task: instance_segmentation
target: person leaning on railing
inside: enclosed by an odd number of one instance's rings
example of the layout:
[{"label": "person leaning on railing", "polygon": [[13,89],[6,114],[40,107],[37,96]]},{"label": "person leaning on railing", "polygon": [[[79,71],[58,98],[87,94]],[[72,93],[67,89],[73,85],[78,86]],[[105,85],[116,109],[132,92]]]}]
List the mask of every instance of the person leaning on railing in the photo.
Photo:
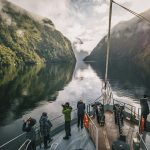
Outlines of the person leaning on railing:
[{"label": "person leaning on railing", "polygon": [[36,137],[36,133],[34,125],[36,124],[36,120],[30,117],[30,118],[26,120],[22,120],[24,121],[22,128],[23,131],[26,132],[26,138],[31,140],[31,142],[29,146],[29,149],[36,150],[36,143],[35,145]]},{"label": "person leaning on railing", "polygon": [[84,100],[80,100],[79,102],[78,100],[77,107],[78,121],[78,129],[81,123],[81,130],[83,127],[83,122],[85,111],[85,103],[82,101]]},{"label": "person leaning on railing", "polygon": [[141,115],[144,119],[144,130],[146,130],[146,127],[147,117],[149,113],[149,108],[147,100],[148,102],[148,96],[146,95],[144,95],[144,98],[140,99],[141,109]]}]

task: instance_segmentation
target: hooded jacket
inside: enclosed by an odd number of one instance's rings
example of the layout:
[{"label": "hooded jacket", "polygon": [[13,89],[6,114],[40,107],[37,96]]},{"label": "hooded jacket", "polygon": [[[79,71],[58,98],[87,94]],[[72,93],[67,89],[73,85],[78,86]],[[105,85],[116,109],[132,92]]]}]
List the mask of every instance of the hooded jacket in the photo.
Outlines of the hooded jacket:
[{"label": "hooded jacket", "polygon": [[52,128],[52,123],[51,123],[49,119],[48,121],[48,116],[41,116],[40,121],[39,119],[40,126],[40,130],[42,135],[45,136],[49,135],[50,131],[51,126]]}]

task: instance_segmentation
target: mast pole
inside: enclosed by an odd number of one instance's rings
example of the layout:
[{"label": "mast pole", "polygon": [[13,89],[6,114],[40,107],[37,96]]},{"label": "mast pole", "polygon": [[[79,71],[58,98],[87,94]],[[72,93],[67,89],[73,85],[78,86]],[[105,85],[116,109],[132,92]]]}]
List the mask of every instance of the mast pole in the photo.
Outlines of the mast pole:
[{"label": "mast pole", "polygon": [[107,41],[107,45],[106,58],[105,74],[105,88],[106,90],[107,83],[108,69],[109,58],[110,44],[110,39],[111,25],[112,9],[112,6],[113,0],[110,0],[109,14],[109,19],[108,30]]}]

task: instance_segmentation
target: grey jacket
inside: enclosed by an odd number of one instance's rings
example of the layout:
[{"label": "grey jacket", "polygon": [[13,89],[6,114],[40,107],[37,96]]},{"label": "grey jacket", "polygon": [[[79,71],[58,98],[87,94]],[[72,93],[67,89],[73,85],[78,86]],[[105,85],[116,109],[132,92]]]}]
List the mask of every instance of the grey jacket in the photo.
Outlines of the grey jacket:
[{"label": "grey jacket", "polygon": [[50,119],[49,121],[47,116],[41,116],[40,121],[39,119],[40,126],[40,130],[42,135],[45,136],[49,135],[50,133],[50,129],[52,126],[52,122],[51,124]]}]

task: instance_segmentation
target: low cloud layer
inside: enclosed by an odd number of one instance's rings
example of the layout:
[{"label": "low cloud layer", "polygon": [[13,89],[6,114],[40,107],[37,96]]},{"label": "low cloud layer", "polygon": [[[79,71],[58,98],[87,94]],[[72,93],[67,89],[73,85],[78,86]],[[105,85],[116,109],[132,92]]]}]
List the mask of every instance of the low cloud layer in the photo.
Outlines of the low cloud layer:
[{"label": "low cloud layer", "polygon": [[[54,23],[57,29],[59,30],[67,37],[72,41],[72,43],[76,42],[76,39],[79,38],[83,41],[83,44],[77,43],[78,45],[78,50],[82,49],[89,52],[90,53],[104,35],[107,33],[108,21],[109,0],[55,0],[8,0],[34,13],[51,19]],[[129,8],[139,13],[148,9],[150,5],[150,1],[148,0],[116,0],[116,1]],[[114,5],[113,7],[113,11],[112,26],[123,20],[127,20],[131,18],[133,16],[121,8],[117,7],[119,6]]]}]

